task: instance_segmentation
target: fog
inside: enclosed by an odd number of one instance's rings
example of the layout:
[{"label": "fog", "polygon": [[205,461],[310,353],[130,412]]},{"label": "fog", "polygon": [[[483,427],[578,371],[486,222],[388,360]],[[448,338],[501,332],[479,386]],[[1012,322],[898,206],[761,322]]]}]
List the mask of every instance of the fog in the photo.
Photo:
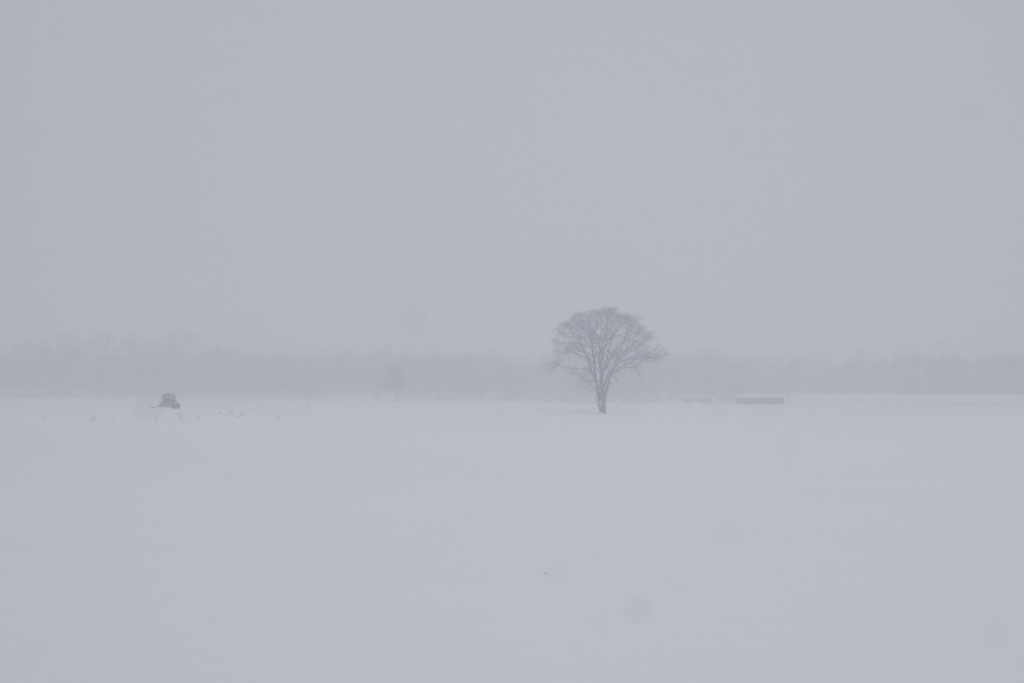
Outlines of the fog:
[{"label": "fog", "polygon": [[532,682],[829,681],[1024,681],[1024,267],[1024,3],[998,2],[416,2],[62,2],[2,0],[0,11],[0,676],[5,681],[528,681]]},{"label": "fog", "polygon": [[[591,400],[593,390],[562,371],[555,372],[539,363],[492,354],[470,354],[349,351],[315,355],[265,354],[201,345],[197,340],[179,336],[153,342],[138,338],[81,340],[67,334],[52,342],[27,342],[0,356],[0,396],[21,397],[72,396],[143,396],[155,400],[164,390],[175,389],[185,401],[202,396],[278,396],[332,398],[347,396],[401,398],[489,398],[523,400]],[[618,401],[682,400],[731,401],[740,393],[812,394],[1024,394],[1024,358],[1015,355],[972,359],[954,355],[932,356],[909,354],[890,356],[860,354],[838,362],[821,356],[741,358],[721,353],[678,354],[656,365],[616,375],[612,397]]]},{"label": "fog", "polygon": [[154,341],[183,330],[208,344],[251,353],[472,353],[538,361],[548,351],[551,328],[574,311],[611,304],[640,315],[673,355],[715,351],[742,357],[819,354],[842,361],[861,353],[989,356],[1024,353],[1022,199],[1024,93],[1018,88],[1023,10],[1019,3],[872,3],[519,3],[485,7],[477,3],[3,3],[0,18],[0,344],[9,351],[25,340],[140,336]]}]

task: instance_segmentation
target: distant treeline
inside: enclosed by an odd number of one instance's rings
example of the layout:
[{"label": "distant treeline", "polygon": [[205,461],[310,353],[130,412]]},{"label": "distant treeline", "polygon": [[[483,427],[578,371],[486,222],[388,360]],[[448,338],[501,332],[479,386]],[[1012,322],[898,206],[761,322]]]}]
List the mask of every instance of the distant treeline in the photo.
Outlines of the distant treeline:
[{"label": "distant treeline", "polygon": [[[169,391],[184,394],[252,394],[303,395],[396,393],[400,395],[438,397],[559,398],[580,397],[584,394],[567,375],[546,370],[541,361],[514,360],[492,355],[422,354],[346,352],[307,356],[292,354],[260,354],[174,341],[150,342],[138,339],[82,341],[68,335],[53,341],[25,342],[0,357],[0,395],[14,396],[155,394]],[[640,375],[624,374],[614,387],[612,399],[667,399],[691,396],[726,396],[745,393],[976,393],[1007,394],[1024,393],[1024,357],[1011,356],[970,359],[957,356],[898,355],[889,357],[859,356],[842,361],[814,357],[742,359],[719,353],[677,355],[656,366],[645,367]]]},{"label": "distant treeline", "polygon": [[220,347],[204,347],[191,342],[100,339],[82,342],[69,335],[53,341],[22,343],[0,358],[0,395],[131,395],[141,393],[167,392],[202,394],[267,394],[300,395],[393,393],[442,397],[494,395],[500,397],[564,394],[574,388],[571,383],[544,370],[539,363],[516,362],[490,355],[416,354],[345,352],[306,356],[295,354],[261,354]]}]

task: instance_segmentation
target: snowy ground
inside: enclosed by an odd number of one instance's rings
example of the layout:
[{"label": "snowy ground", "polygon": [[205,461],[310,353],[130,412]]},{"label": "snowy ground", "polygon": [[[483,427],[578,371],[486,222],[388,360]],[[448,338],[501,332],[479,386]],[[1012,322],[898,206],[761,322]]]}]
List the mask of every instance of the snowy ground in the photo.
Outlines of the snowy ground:
[{"label": "snowy ground", "polygon": [[781,681],[1020,681],[1024,673],[1024,400],[1002,398],[803,399],[782,407],[711,404],[613,404],[605,417],[588,405],[479,402],[276,400],[179,398],[184,419],[130,400],[0,399],[0,681],[440,681]]}]

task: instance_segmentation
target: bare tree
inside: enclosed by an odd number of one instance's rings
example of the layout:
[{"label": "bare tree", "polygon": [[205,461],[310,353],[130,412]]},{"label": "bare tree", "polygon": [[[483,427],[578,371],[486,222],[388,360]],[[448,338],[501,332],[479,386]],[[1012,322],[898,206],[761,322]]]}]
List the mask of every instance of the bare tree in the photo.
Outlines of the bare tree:
[{"label": "bare tree", "polygon": [[600,413],[606,413],[606,403],[608,390],[616,375],[623,370],[636,369],[644,363],[659,361],[667,356],[667,352],[655,342],[654,335],[641,324],[639,316],[623,313],[614,307],[605,307],[575,314],[554,328],[552,369],[560,367],[566,369],[594,391]]}]

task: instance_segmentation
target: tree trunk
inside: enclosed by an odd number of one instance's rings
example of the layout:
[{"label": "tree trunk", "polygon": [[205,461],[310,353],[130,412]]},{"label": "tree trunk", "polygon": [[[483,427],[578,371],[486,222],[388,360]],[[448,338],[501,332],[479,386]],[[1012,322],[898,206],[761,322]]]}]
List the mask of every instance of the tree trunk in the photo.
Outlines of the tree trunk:
[{"label": "tree trunk", "polygon": [[597,402],[600,414],[606,414],[606,404],[607,390],[603,390],[599,389],[597,393]]}]

